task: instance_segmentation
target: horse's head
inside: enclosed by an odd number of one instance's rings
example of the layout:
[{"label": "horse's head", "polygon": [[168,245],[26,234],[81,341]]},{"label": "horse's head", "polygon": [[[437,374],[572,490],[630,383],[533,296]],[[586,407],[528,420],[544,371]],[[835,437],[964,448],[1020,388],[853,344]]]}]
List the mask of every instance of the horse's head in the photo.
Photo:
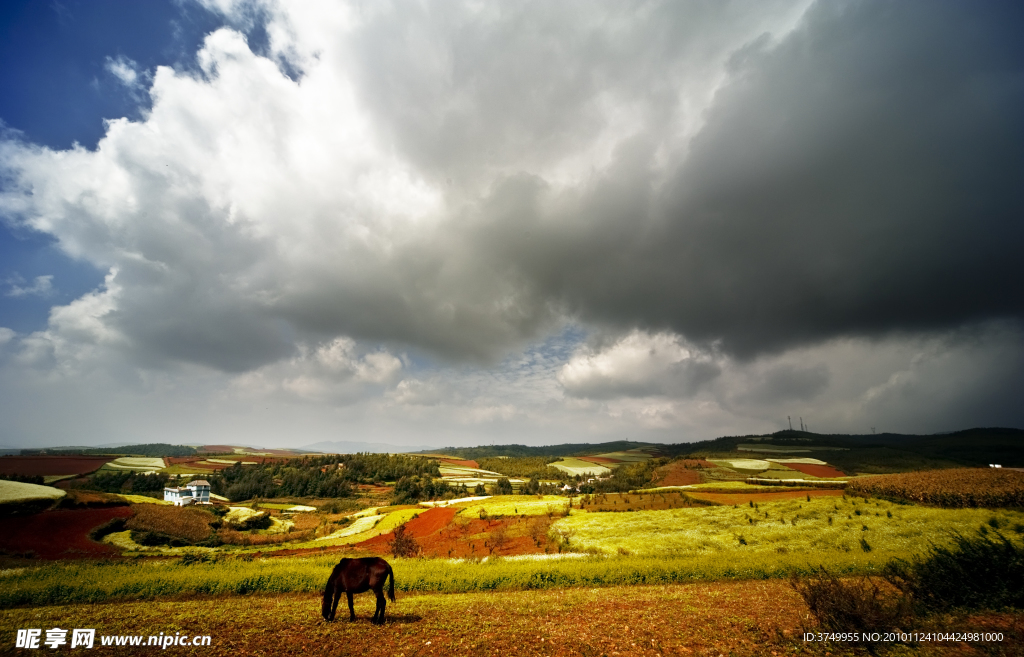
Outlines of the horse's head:
[{"label": "horse's head", "polygon": [[330,621],[331,610],[333,599],[333,587],[329,584],[325,589],[323,594],[322,609],[322,615],[325,620]]}]

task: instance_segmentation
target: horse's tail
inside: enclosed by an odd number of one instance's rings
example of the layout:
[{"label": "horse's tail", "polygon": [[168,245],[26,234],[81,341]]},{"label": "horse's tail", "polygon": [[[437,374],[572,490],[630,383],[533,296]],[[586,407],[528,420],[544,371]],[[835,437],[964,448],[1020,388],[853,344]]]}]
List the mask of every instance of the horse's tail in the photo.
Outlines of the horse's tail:
[{"label": "horse's tail", "polygon": [[395,592],[395,580],[392,568],[388,565],[387,577],[391,580],[390,581],[388,592],[388,596],[391,601],[394,602],[396,601]]}]

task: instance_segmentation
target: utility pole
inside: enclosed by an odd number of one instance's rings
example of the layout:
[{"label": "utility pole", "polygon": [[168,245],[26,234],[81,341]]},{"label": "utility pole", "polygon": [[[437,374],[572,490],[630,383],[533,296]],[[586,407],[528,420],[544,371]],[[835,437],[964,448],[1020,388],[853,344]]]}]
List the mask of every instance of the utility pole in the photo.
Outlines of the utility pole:
[{"label": "utility pole", "polygon": [[805,431],[804,424],[801,416],[799,419],[800,423],[801,431]]},{"label": "utility pole", "polygon": [[789,423],[789,430],[792,431],[792,426],[791,417],[787,415],[787,419]]}]

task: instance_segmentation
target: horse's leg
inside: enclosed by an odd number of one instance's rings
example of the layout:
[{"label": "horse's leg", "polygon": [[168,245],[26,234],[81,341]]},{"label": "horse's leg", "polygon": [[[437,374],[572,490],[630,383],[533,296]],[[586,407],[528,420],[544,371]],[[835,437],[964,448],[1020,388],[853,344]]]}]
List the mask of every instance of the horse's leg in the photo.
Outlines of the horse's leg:
[{"label": "horse's leg", "polygon": [[378,624],[383,625],[386,606],[385,599],[382,588],[380,588],[375,590],[377,601],[376,611],[374,615],[374,621]]},{"label": "horse's leg", "polygon": [[350,622],[355,621],[356,617],[354,611],[353,599],[353,595],[351,591],[346,591],[349,609],[350,611]]}]

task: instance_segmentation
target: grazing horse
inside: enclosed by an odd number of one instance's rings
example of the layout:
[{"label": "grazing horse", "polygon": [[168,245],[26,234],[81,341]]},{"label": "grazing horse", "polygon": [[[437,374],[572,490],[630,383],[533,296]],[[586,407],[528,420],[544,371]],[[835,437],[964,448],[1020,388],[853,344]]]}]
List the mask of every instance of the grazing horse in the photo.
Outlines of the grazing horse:
[{"label": "grazing horse", "polygon": [[377,599],[376,610],[372,619],[373,624],[383,624],[386,605],[383,591],[385,583],[390,579],[388,595],[391,601],[395,602],[394,577],[391,566],[383,559],[376,556],[356,559],[344,558],[333,569],[323,592],[322,615],[326,621],[334,620],[342,592],[346,593],[350,612],[350,621],[355,621],[353,602],[353,594],[373,590]]}]

